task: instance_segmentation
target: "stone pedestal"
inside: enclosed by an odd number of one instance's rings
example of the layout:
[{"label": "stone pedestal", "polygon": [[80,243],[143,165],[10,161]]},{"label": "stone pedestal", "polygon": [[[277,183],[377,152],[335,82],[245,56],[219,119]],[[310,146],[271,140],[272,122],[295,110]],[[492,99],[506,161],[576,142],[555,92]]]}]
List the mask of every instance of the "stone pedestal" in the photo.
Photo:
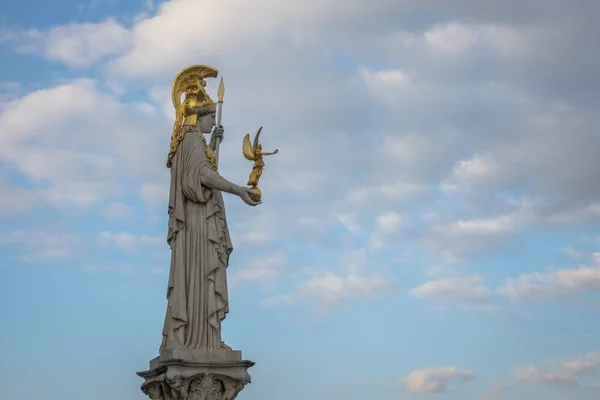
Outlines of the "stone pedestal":
[{"label": "stone pedestal", "polygon": [[136,373],[145,380],[140,389],[153,400],[234,400],[238,394],[251,380],[247,370],[256,363],[243,359],[240,351],[226,350],[199,350],[179,349],[166,351],[158,357],[150,361],[150,370]]}]

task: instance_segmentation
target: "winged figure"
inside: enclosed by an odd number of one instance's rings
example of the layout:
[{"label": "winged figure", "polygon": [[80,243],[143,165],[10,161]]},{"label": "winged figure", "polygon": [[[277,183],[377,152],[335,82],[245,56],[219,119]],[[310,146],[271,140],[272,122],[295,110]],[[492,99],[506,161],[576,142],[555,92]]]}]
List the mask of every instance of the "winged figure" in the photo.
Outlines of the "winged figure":
[{"label": "winged figure", "polygon": [[262,130],[262,126],[257,132],[252,145],[250,138],[250,134],[246,134],[244,138],[242,147],[245,158],[249,160],[254,161],[254,165],[249,177],[247,186],[258,187],[258,182],[262,174],[263,169],[265,165],[263,160],[263,156],[277,154],[278,152],[278,148],[272,152],[262,152],[262,146],[259,142],[259,137]]}]

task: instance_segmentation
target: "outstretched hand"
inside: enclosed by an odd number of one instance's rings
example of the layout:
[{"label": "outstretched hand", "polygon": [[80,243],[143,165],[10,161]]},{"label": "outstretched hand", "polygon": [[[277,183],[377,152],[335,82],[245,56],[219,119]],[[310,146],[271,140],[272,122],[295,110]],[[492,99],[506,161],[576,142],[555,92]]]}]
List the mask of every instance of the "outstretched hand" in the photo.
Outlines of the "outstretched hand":
[{"label": "outstretched hand", "polygon": [[250,188],[245,187],[241,186],[240,189],[239,197],[247,204],[251,206],[256,206],[262,203],[260,202],[262,201],[254,201],[250,196]]}]

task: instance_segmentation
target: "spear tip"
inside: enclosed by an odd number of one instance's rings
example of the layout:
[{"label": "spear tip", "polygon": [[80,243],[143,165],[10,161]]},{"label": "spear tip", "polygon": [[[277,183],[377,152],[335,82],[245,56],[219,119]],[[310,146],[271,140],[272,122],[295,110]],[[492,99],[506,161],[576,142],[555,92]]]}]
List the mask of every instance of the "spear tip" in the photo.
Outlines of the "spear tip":
[{"label": "spear tip", "polygon": [[225,89],[223,79],[221,76],[218,92],[218,100],[219,102],[223,102],[224,95]]}]

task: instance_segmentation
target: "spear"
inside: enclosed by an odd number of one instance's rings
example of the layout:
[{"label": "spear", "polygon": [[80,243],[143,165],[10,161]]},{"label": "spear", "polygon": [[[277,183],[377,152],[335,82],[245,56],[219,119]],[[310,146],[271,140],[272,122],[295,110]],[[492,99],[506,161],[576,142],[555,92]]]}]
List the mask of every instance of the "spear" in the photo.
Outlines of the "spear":
[{"label": "spear", "polygon": [[[223,99],[225,90],[222,76],[221,78],[218,91],[217,115],[217,126],[221,126],[222,112]],[[220,137],[216,139],[215,148],[215,152],[216,162],[218,166],[219,154],[219,150],[221,139]]]}]

